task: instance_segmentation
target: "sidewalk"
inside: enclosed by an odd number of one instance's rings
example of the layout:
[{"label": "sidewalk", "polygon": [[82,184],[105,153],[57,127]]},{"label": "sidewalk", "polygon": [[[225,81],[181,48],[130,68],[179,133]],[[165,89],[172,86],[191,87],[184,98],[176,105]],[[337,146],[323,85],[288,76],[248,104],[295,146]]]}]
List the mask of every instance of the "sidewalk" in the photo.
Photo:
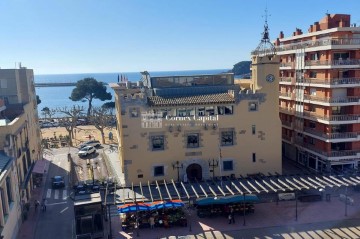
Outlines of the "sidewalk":
[{"label": "sidewalk", "polygon": [[20,227],[17,239],[34,239],[36,227],[37,225],[38,219],[41,213],[41,207],[39,206],[36,212],[35,210],[34,201],[37,200],[41,203],[43,196],[45,186],[50,162],[48,159],[43,159],[46,160],[45,169],[46,170],[43,176],[42,185],[38,188],[34,188],[31,193],[31,198],[29,202],[31,206],[26,220],[24,221]]}]

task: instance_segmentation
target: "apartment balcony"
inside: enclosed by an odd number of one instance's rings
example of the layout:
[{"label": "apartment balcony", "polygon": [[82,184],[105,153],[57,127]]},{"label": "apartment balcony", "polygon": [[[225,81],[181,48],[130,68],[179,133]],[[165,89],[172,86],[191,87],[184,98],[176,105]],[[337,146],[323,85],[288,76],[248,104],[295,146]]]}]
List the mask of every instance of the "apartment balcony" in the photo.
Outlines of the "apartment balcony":
[{"label": "apartment balcony", "polygon": [[281,70],[285,70],[294,69],[295,66],[295,62],[281,62],[279,68]]},{"label": "apartment balcony", "polygon": [[360,97],[356,96],[352,96],[336,97],[321,97],[309,95],[304,95],[304,100],[308,100],[309,102],[310,103],[327,106],[341,106],[354,105],[358,105],[360,102]]},{"label": "apartment balcony", "polygon": [[281,107],[280,105],[279,110],[282,114],[283,113],[293,115],[295,114],[295,109],[288,107]]},{"label": "apartment balcony", "polygon": [[311,144],[300,141],[302,140],[296,139],[295,144],[301,147],[301,149],[305,150],[318,156],[325,159],[332,160],[343,160],[360,157],[360,153],[359,150],[334,150],[326,151],[318,148]]},{"label": "apartment balcony", "polygon": [[330,133],[326,133],[318,131],[314,129],[308,127],[304,127],[304,133],[314,137],[315,138],[322,140],[326,142],[336,143],[341,142],[348,142],[359,141],[360,139],[360,133],[358,132],[345,132],[337,133],[339,132]]},{"label": "apartment balcony", "polygon": [[294,85],[295,83],[295,78],[293,77],[281,77],[279,83],[279,84],[286,85]]},{"label": "apartment balcony", "polygon": [[335,38],[331,39],[321,39],[313,41],[306,41],[298,43],[282,45],[276,47],[276,50],[279,55],[283,55],[293,53],[295,53],[296,50],[301,49],[305,49],[306,52],[317,51],[321,50],[342,49],[350,49],[359,48],[360,43],[360,39],[358,38]]},{"label": "apartment balcony", "polygon": [[289,129],[293,129],[293,122],[286,121],[282,121],[282,126],[285,128]]},{"label": "apartment balcony", "polygon": [[308,119],[322,123],[327,124],[349,124],[360,123],[360,115],[354,115],[350,114],[346,115],[333,115],[329,116],[325,115],[320,115],[313,112],[305,111],[303,112],[296,112],[296,116]]},{"label": "apartment balcony", "polygon": [[284,99],[290,100],[294,100],[295,98],[295,94],[290,92],[279,92],[279,98]]},{"label": "apartment balcony", "polygon": [[343,78],[323,79],[316,79],[309,78],[305,79],[301,82],[296,82],[296,85],[305,86],[312,86],[317,87],[332,88],[351,87],[358,87],[360,83],[360,78]]},{"label": "apartment balcony", "polygon": [[360,59],[345,59],[343,60],[317,60],[305,61],[305,69],[331,69],[348,68],[350,69],[355,68],[359,68],[360,66]]},{"label": "apartment balcony", "polygon": [[284,135],[282,135],[282,140],[290,144],[293,144],[294,141],[292,136]]}]

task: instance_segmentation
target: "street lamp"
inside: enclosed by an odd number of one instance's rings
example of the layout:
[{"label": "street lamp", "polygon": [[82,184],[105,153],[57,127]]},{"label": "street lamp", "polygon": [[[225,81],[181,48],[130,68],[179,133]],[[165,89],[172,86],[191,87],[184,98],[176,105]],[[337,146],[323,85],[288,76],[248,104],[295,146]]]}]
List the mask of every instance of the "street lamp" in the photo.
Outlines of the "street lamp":
[{"label": "street lamp", "polygon": [[213,177],[214,180],[215,176],[215,171],[214,169],[219,166],[219,161],[214,159],[213,157],[212,162],[211,162],[210,158],[208,161],[209,167],[213,168],[212,169]]},{"label": "street lamp", "polygon": [[295,219],[297,222],[298,218],[298,198],[296,190],[295,189],[295,194],[296,208],[296,217]]},{"label": "street lamp", "polygon": [[180,177],[179,170],[183,168],[183,164],[182,164],[178,161],[176,161],[176,162],[172,164],[174,170],[177,169],[178,178],[177,182],[178,181],[179,184],[180,182]]}]

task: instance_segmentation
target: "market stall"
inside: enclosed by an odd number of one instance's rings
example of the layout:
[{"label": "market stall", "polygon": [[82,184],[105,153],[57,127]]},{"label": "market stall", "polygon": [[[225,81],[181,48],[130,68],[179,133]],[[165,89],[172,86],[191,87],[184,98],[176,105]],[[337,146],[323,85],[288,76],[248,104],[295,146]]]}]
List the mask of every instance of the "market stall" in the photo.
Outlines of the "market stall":
[{"label": "market stall", "polygon": [[232,196],[213,198],[207,198],[197,199],[195,205],[197,209],[197,215],[200,217],[210,217],[223,215],[226,216],[229,214],[231,209],[233,209],[233,212],[237,214],[244,214],[244,210],[246,214],[250,213],[254,213],[255,210],[254,203],[258,201],[258,197],[255,195],[248,195],[244,196],[240,195],[236,195]]},{"label": "market stall", "polygon": [[123,214],[122,217],[122,226],[124,230],[133,229],[137,227],[142,228],[151,228],[151,221],[153,221],[155,227],[163,227],[167,228],[173,226],[187,226],[187,221],[185,213],[182,209],[185,204],[180,200],[170,200],[168,201],[157,201],[150,203],[125,204],[118,207],[118,212]]}]

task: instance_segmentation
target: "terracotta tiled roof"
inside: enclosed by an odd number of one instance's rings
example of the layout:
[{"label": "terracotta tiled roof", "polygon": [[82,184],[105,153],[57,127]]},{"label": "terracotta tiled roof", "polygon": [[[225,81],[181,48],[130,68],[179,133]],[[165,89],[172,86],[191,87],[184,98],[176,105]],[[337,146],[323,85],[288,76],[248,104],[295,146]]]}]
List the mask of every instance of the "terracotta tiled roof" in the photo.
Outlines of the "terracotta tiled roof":
[{"label": "terracotta tiled roof", "polygon": [[154,96],[148,97],[148,102],[150,106],[165,106],[186,105],[211,104],[218,103],[234,103],[235,101],[234,97],[227,93],[219,93],[217,94],[199,95],[195,96],[173,97],[166,97]]}]

